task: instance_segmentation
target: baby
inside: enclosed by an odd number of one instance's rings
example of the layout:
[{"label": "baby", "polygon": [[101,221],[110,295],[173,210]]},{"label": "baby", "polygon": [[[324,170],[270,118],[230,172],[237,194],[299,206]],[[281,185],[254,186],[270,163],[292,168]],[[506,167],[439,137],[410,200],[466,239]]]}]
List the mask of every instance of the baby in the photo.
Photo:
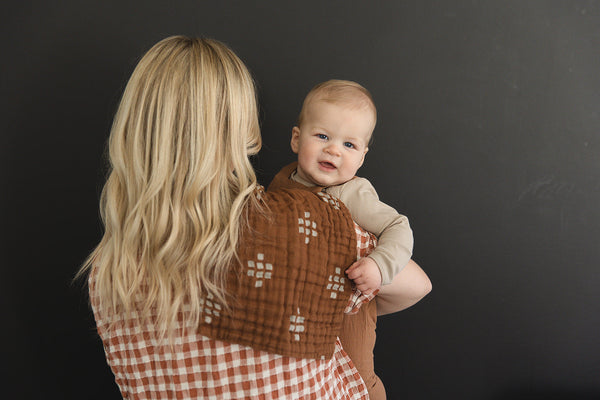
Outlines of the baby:
[{"label": "baby", "polygon": [[341,200],[347,206],[355,222],[378,237],[378,245],[370,255],[352,264],[346,271],[349,278],[353,280],[359,290],[367,294],[392,281],[393,277],[407,264],[412,254],[413,238],[408,219],[393,208],[381,202],[374,188],[367,179],[356,177],[356,173],[363,163],[376,122],[376,109],[370,93],[358,83],[341,80],[329,80],[314,87],[305,98],[297,124],[292,130],[291,148],[298,156],[298,161],[282,169],[269,186],[269,190],[287,186],[285,182],[290,180],[308,187],[320,189]]}]

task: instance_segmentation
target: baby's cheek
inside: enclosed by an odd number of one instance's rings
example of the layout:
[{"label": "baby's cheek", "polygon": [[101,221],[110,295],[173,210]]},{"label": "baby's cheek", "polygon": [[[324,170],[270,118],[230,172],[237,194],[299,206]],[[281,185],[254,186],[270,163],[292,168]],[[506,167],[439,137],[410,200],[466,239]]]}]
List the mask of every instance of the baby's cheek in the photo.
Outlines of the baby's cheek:
[{"label": "baby's cheek", "polygon": [[306,170],[309,164],[311,158],[310,155],[309,155],[305,153],[300,153],[298,157],[298,168],[301,169]]}]

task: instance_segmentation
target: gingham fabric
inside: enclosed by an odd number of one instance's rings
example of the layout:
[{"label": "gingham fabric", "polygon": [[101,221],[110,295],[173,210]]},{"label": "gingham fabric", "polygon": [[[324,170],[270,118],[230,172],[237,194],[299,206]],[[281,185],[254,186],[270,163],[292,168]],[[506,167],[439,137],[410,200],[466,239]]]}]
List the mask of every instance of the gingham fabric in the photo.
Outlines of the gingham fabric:
[{"label": "gingham fabric", "polygon": [[[361,228],[358,224],[354,223],[357,240],[357,260],[367,256],[373,251],[377,243],[377,237]],[[362,304],[371,301],[379,292],[379,288],[368,295],[364,294],[353,286],[353,291],[349,302],[344,312],[346,314],[356,314],[360,308]]]},{"label": "gingham fabric", "polygon": [[[253,349],[247,346],[219,341],[194,333],[196,329],[182,329],[183,334],[176,338],[173,344],[158,344],[154,338],[152,326],[142,326],[131,320],[116,329],[107,330],[108,317],[98,306],[98,298],[94,289],[95,270],[92,269],[89,282],[91,302],[96,320],[98,333],[102,339],[106,356],[124,399],[130,400],[155,399],[338,399],[369,399],[365,384],[337,338],[332,359],[306,359],[282,356]],[[355,224],[357,236],[357,258],[364,257],[374,248],[375,238]],[[356,312],[361,305],[373,298],[375,294],[366,296],[355,290],[347,303],[346,313]]]},{"label": "gingham fabric", "polygon": [[333,357],[329,360],[302,359],[286,357],[255,350],[249,347],[215,340],[199,335],[182,336],[173,350],[155,346],[142,340],[133,340],[135,333],[111,338],[110,343],[106,348],[107,358],[124,399],[320,399],[369,399],[363,380],[337,340]]}]

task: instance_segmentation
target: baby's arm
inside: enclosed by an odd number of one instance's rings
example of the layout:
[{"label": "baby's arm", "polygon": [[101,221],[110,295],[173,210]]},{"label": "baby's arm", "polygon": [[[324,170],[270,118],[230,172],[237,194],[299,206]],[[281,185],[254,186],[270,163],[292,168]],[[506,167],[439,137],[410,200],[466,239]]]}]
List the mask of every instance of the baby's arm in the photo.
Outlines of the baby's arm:
[{"label": "baby's arm", "polygon": [[405,216],[401,215],[392,207],[380,201],[374,188],[367,179],[357,177],[343,184],[327,188],[328,193],[342,200],[349,210],[353,218],[360,226],[378,237],[378,244],[376,248],[369,256],[378,265],[381,275],[381,283],[385,285],[390,284],[395,276],[406,266],[412,255],[413,237],[408,220]]}]

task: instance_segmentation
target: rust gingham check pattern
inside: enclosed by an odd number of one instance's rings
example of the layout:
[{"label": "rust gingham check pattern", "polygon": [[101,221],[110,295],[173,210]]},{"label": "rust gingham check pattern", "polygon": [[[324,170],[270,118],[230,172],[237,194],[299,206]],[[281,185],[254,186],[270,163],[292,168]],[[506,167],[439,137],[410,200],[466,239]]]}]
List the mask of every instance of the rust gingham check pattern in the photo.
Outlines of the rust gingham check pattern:
[{"label": "rust gingham check pattern", "polygon": [[[377,243],[377,238],[372,234],[362,229],[358,224],[354,223],[357,240],[357,260],[367,256],[373,251]],[[344,312],[347,314],[356,314],[360,308],[362,304],[370,301],[379,293],[379,288],[368,295],[361,293],[359,289],[354,288],[349,302]]]},{"label": "rust gingham check pattern", "polygon": [[[337,338],[333,358],[325,360],[292,358],[255,350],[246,346],[219,341],[194,333],[194,329],[185,329],[183,334],[176,338],[173,345],[158,344],[153,337],[153,326],[142,326],[133,320],[126,321],[118,328],[111,331],[107,329],[109,319],[98,307],[98,299],[94,291],[94,269],[90,276],[90,297],[99,333],[102,339],[107,360],[115,376],[115,380],[121,391],[123,398],[128,400],[163,399],[310,399],[344,400],[369,399],[365,384]],[[357,259],[366,256],[375,247],[375,238],[355,224],[357,236]],[[361,305],[372,299],[375,295],[366,296],[355,290],[348,302],[346,313],[356,313]]]}]

